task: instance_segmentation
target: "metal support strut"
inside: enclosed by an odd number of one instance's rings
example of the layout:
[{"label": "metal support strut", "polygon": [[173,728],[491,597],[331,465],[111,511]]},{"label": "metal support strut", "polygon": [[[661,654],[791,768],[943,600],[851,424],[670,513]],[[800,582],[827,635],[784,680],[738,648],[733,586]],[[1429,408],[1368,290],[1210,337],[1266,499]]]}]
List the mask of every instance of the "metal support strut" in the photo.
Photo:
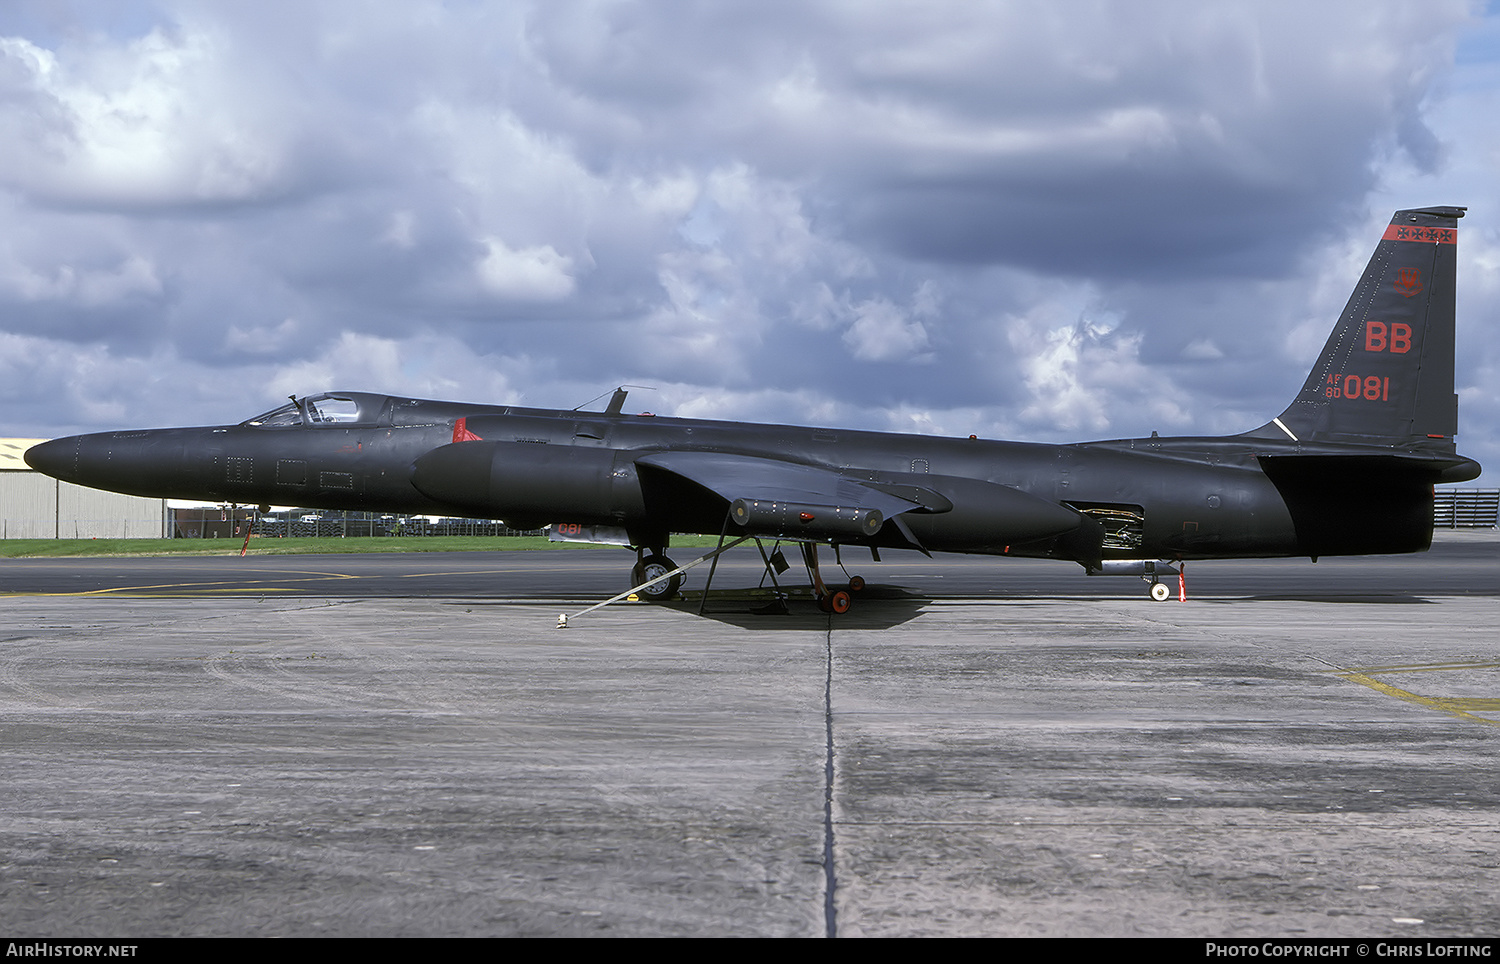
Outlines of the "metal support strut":
[{"label": "metal support strut", "polygon": [[701,617],[704,613],[710,589],[717,566],[718,556],[724,549],[724,542],[732,512],[727,512],[723,523],[714,556],[700,599],[700,605],[697,613]]}]

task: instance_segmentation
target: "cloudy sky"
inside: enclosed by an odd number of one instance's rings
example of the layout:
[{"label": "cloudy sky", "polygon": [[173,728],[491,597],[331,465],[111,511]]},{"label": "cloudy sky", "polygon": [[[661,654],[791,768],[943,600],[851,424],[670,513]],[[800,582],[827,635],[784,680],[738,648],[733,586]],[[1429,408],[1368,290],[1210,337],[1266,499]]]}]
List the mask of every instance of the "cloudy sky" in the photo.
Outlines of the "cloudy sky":
[{"label": "cloudy sky", "polygon": [[1277,414],[1298,390],[1393,209],[1463,204],[1459,270],[1460,450],[1492,468],[1478,484],[1500,485],[1500,6],[1450,0],[905,2],[259,2],[5,0],[0,18],[0,435],[41,437],[111,428],[237,422],[297,394],[337,388],[569,409],[620,384],[641,385],[627,411],[1049,441],[1247,431]]}]

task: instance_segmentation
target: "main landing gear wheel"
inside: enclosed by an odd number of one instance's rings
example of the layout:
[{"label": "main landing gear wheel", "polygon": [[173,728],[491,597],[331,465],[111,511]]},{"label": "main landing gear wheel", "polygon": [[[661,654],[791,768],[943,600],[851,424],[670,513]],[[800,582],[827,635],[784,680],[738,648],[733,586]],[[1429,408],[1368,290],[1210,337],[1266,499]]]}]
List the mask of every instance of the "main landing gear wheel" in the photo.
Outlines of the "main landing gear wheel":
[{"label": "main landing gear wheel", "polygon": [[[654,554],[642,560],[633,570],[637,585],[664,575],[679,567],[665,555]],[[650,585],[639,591],[640,597],[649,602],[664,602],[675,597],[682,583],[682,574],[678,573],[670,578]]]},{"label": "main landing gear wheel", "polygon": [[1167,600],[1171,594],[1171,590],[1167,584],[1159,582],[1154,582],[1150,587],[1149,592],[1150,598],[1154,601],[1159,602]]}]

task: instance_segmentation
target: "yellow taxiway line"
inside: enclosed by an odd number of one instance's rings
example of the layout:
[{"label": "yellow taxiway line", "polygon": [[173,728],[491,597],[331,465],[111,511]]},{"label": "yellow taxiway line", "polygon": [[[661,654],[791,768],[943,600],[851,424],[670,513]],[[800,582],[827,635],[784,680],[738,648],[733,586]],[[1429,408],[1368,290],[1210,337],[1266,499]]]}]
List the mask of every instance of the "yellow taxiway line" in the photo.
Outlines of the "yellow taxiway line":
[{"label": "yellow taxiway line", "polygon": [[1500,726],[1500,721],[1477,715],[1481,712],[1500,712],[1500,698],[1480,697],[1435,697],[1423,696],[1391,685],[1374,678],[1373,674],[1395,673],[1468,671],[1500,668],[1500,663],[1485,663],[1454,663],[1391,665],[1365,667],[1336,671],[1335,675],[1367,687],[1382,694],[1470,721],[1490,726]]}]

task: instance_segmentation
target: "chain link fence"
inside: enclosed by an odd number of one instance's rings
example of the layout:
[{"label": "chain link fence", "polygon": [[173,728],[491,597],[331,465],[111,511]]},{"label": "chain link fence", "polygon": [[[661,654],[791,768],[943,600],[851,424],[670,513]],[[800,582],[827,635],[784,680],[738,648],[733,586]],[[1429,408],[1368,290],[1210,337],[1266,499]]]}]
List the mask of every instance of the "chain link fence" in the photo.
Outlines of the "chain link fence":
[{"label": "chain link fence", "polygon": [[284,538],[335,538],[477,536],[542,536],[546,530],[516,530],[497,520],[428,517],[356,512],[299,510],[258,514],[248,508],[211,508],[173,509],[172,536],[176,538],[244,538],[247,526],[255,537]]}]

